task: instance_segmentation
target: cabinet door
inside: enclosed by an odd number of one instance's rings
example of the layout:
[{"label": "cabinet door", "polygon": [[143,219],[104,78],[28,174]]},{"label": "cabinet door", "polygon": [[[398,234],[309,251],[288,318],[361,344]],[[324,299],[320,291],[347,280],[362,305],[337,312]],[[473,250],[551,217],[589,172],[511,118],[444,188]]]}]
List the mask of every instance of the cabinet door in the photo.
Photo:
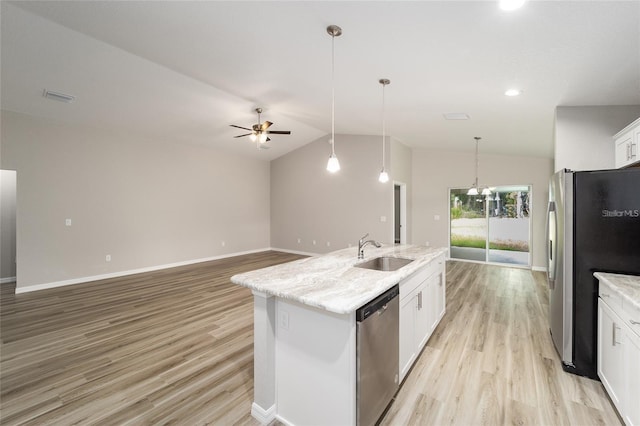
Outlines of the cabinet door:
[{"label": "cabinet door", "polygon": [[433,322],[433,314],[432,301],[433,279],[429,278],[420,285],[417,290],[416,332],[416,340],[417,352],[419,353],[426,343],[431,334]]},{"label": "cabinet door", "polygon": [[622,322],[618,317],[600,297],[598,300],[598,337],[597,345],[598,355],[597,364],[598,374],[611,399],[620,412],[622,412],[621,397],[624,390],[624,374],[627,374],[623,370],[623,348],[622,341],[623,337]]},{"label": "cabinet door", "polygon": [[625,326],[624,375],[625,375],[626,387],[623,397],[625,399],[623,402],[623,415],[626,425],[640,426],[640,337]]},{"label": "cabinet door", "polygon": [[621,136],[615,140],[615,167],[618,168],[626,166],[632,162],[631,157],[631,151],[633,139],[633,132],[629,131]]},{"label": "cabinet door", "polygon": [[437,325],[439,318],[439,288],[440,290],[439,284],[441,273],[437,273],[430,277],[427,285],[428,297],[428,312],[427,314],[429,327],[427,339],[431,336]]},{"label": "cabinet door", "polygon": [[633,130],[633,138],[631,142],[630,155],[630,162],[633,163],[640,161],[640,155],[638,150],[640,143],[640,124]]},{"label": "cabinet door", "polygon": [[437,284],[435,287],[435,313],[436,311],[434,328],[435,328],[445,312],[445,298],[446,300],[445,291],[445,277],[443,273],[439,273],[437,276]]},{"label": "cabinet door", "polygon": [[413,292],[400,300],[399,336],[399,373],[400,381],[402,381],[414,362],[417,356],[415,340],[415,326],[417,307],[417,297],[415,292]]}]

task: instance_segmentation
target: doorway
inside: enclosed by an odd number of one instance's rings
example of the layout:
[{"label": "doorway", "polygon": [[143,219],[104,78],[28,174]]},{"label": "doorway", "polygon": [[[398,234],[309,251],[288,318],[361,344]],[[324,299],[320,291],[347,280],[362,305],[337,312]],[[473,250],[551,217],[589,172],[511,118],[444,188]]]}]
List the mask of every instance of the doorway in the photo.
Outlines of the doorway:
[{"label": "doorway", "polygon": [[530,243],[531,228],[530,211],[531,185],[506,185],[491,188],[491,195],[467,195],[467,188],[456,188],[449,191],[450,205],[450,258],[491,263],[531,266]]},{"label": "doorway", "polygon": [[394,182],[394,230],[393,232],[395,244],[407,244],[406,207],[406,184],[399,182]]}]

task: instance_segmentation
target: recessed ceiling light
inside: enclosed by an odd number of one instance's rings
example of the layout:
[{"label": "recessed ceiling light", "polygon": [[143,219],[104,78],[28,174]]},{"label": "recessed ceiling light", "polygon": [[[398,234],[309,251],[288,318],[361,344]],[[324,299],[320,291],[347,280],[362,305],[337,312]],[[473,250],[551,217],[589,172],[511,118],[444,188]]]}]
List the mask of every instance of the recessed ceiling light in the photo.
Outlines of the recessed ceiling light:
[{"label": "recessed ceiling light", "polygon": [[507,96],[512,97],[520,95],[522,93],[521,90],[517,89],[510,89],[503,93]]},{"label": "recessed ceiling light", "polygon": [[524,4],[526,0],[499,0],[499,5],[500,9],[507,11],[512,11],[521,8]]},{"label": "recessed ceiling light", "polygon": [[445,113],[443,115],[446,120],[466,120],[471,119],[469,115],[465,113]]},{"label": "recessed ceiling light", "polygon": [[58,101],[67,103],[71,103],[75,101],[75,96],[62,93],[58,92],[50,91],[46,89],[44,89],[43,94],[44,97],[50,99]]}]

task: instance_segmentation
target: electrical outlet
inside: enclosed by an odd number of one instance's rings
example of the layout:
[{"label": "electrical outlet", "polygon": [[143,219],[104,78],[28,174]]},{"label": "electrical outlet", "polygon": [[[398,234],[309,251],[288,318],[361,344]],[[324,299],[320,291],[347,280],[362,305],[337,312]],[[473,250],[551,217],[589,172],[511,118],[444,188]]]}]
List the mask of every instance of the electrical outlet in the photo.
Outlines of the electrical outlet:
[{"label": "electrical outlet", "polygon": [[387,217],[385,216],[380,216],[380,222],[385,222],[387,221]]},{"label": "electrical outlet", "polygon": [[68,227],[72,226],[72,220],[69,218],[65,220],[65,225]]},{"label": "electrical outlet", "polygon": [[434,215],[434,220],[439,221],[440,219],[440,215]]},{"label": "electrical outlet", "polygon": [[109,254],[108,253],[105,257],[106,262],[110,262],[111,260],[111,255]]},{"label": "electrical outlet", "polygon": [[428,241],[426,241],[425,244],[425,246],[429,247],[430,246],[430,242]]},{"label": "electrical outlet", "polygon": [[313,240],[312,243],[315,247],[316,244],[316,240]]},{"label": "electrical outlet", "polygon": [[301,238],[298,238],[297,241],[298,244],[301,244]]},{"label": "electrical outlet", "polygon": [[221,246],[224,247],[226,246],[226,242],[224,241],[225,240],[221,241]]},{"label": "electrical outlet", "polygon": [[328,246],[329,248],[331,244],[328,240],[326,243],[327,248]]}]

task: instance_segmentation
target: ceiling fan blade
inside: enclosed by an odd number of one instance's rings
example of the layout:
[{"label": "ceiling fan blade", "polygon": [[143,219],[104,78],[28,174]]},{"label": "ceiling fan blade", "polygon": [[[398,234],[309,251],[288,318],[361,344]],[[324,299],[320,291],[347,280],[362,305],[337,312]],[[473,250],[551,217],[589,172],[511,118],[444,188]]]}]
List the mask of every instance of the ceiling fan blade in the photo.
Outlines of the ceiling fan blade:
[{"label": "ceiling fan blade", "polygon": [[291,134],[291,131],[268,131],[265,133],[270,134],[280,134],[287,135]]},{"label": "ceiling fan blade", "polygon": [[251,135],[253,133],[247,133],[249,134],[237,135],[239,136],[234,136],[234,138],[237,138]]},{"label": "ceiling fan blade", "polygon": [[265,131],[270,127],[273,123],[269,121],[264,121],[266,122],[262,123],[262,130]]},{"label": "ceiling fan blade", "polygon": [[245,127],[234,125],[233,124],[229,126],[245,130],[251,131],[252,129],[247,128]]}]

